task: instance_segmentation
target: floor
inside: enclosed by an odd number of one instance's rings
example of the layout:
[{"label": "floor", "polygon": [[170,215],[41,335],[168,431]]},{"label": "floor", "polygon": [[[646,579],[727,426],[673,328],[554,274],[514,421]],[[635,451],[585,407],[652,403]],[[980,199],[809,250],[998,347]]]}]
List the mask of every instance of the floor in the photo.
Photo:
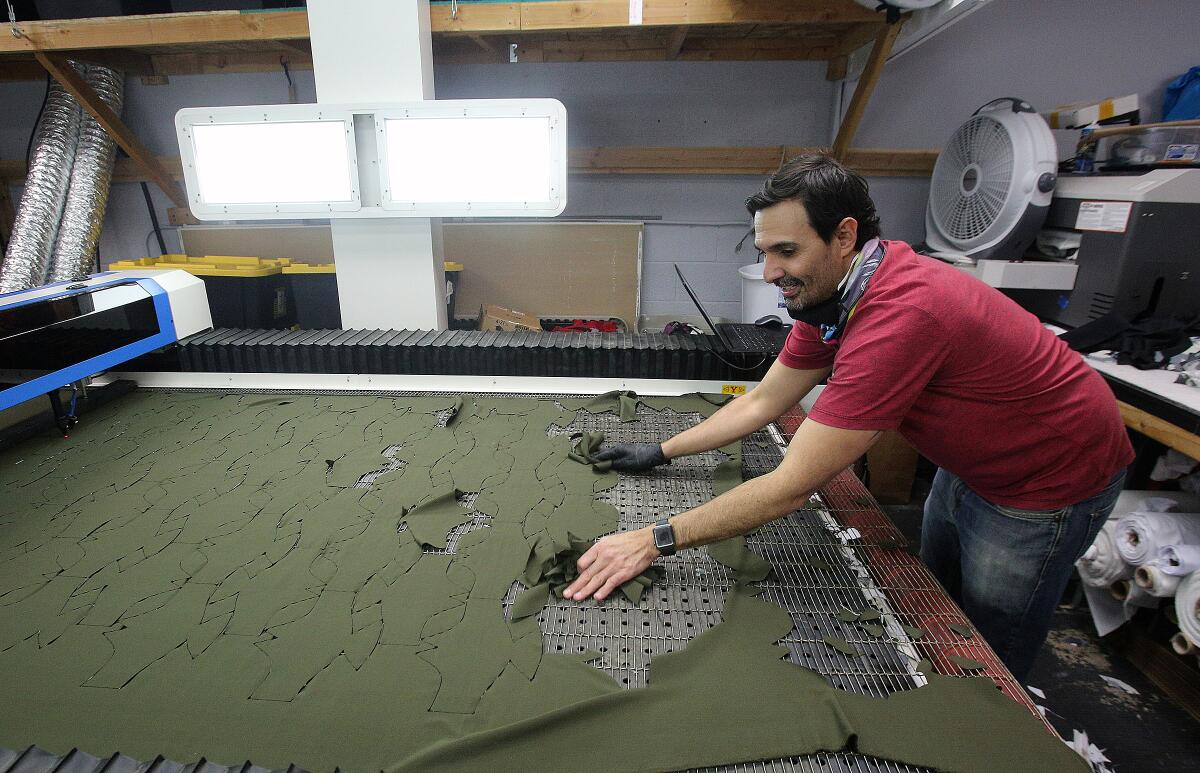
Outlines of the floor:
[{"label": "floor", "polygon": [[[1084,601],[1077,607],[1063,606],[1056,612],[1054,626],[1027,682],[1045,693],[1045,700],[1034,696],[1037,703],[1046,706],[1050,721],[1064,738],[1071,740],[1076,730],[1087,733],[1089,741],[1099,747],[1110,760],[1108,768],[1114,772],[1163,773],[1195,769],[1200,723],[1162,694],[1160,690],[1105,641],[1096,636]],[[884,509],[908,539],[913,552],[918,551],[922,506],[932,475],[932,468],[919,468],[910,505],[884,505]],[[1136,696],[1102,681],[1101,674],[1117,678],[1137,690]]]}]

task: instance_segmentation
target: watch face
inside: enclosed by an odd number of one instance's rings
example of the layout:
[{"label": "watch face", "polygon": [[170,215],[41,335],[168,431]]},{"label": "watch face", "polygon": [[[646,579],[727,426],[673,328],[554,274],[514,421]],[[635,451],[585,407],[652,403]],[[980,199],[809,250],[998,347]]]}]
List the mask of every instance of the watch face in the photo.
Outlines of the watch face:
[{"label": "watch face", "polygon": [[654,527],[653,534],[656,547],[661,551],[673,549],[674,545],[674,533],[669,524],[659,524]]}]

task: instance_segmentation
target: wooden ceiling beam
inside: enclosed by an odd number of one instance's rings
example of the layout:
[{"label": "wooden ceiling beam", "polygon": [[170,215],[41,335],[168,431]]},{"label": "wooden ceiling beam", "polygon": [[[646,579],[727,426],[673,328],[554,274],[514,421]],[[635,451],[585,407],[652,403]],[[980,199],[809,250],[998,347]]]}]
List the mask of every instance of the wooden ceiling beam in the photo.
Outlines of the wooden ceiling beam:
[{"label": "wooden ceiling beam", "polygon": [[[684,26],[747,24],[838,24],[879,21],[875,12],[848,0],[719,0],[644,0],[641,26]],[[525,31],[557,29],[597,29],[629,26],[629,0],[550,0],[545,2],[520,3],[520,29]]]},{"label": "wooden ceiling beam", "polygon": [[[782,161],[805,152],[823,152],[825,148],[813,146],[771,146],[767,147],[618,147],[574,148],[569,151],[569,171],[574,174],[671,174],[760,175],[773,173]],[[930,177],[938,154],[937,150],[855,148],[847,153],[847,163],[861,173],[870,176]],[[112,180],[119,183],[151,181],[143,168],[130,158],[117,159]],[[0,181],[14,185],[23,183],[26,170],[23,160],[0,160]],[[172,180],[182,180],[182,166],[179,157],[161,156],[154,159]]]},{"label": "wooden ceiling beam", "polygon": [[669,61],[677,59],[689,32],[690,27],[686,25],[682,25],[673,29],[668,36],[666,48],[666,57]]},{"label": "wooden ceiling beam", "polygon": [[91,114],[120,147],[137,163],[154,183],[159,186],[177,207],[187,206],[187,199],[183,192],[167,172],[124,124],[116,113],[103,101],[63,55],[38,51],[34,55],[42,65],[80,104],[87,112]]},{"label": "wooden ceiling beam", "polygon": [[67,51],[101,48],[130,48],[173,45],[197,45],[212,43],[307,39],[309,35],[307,13],[303,11],[244,13],[233,11],[164,14],[80,19],[18,22],[21,36],[0,35],[0,52]]},{"label": "wooden ceiling beam", "polygon": [[[807,25],[879,24],[876,13],[849,0],[644,0],[642,23],[630,25],[628,0],[549,0],[542,2],[481,3],[459,4],[455,16],[450,5],[439,4],[431,9],[431,26],[433,34],[498,34],[569,29],[582,30],[633,29],[651,27],[711,26],[716,27],[741,24]],[[264,41],[303,41],[309,37],[307,12],[297,10],[269,12],[222,11],[19,22],[20,36],[0,35],[0,53],[170,46],[202,46],[206,44]]]}]

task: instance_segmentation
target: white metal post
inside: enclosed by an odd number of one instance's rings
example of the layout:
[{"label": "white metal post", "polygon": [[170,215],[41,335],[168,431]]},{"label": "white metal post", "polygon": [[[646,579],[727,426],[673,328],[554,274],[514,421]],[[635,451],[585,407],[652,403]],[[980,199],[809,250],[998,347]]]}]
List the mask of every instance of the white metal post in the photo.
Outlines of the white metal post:
[{"label": "white metal post", "polygon": [[[380,103],[434,99],[429,6],[428,0],[309,0],[307,4],[318,103]],[[358,219],[334,218],[331,222],[342,322],[344,328],[391,329],[446,329],[447,320],[440,220],[418,218]],[[360,173],[364,180],[378,173],[372,124],[357,129]],[[372,191],[363,190],[365,206]]]}]

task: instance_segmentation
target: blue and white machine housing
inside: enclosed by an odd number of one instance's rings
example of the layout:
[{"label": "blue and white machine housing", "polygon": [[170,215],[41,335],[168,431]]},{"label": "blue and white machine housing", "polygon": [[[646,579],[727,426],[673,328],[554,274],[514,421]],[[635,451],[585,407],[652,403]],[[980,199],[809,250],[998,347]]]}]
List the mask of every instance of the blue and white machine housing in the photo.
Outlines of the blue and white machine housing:
[{"label": "blue and white machine housing", "polygon": [[56,283],[38,288],[0,295],[0,410],[49,393],[212,327],[209,305],[202,280],[181,270],[157,271],[105,271],[81,281]]}]

